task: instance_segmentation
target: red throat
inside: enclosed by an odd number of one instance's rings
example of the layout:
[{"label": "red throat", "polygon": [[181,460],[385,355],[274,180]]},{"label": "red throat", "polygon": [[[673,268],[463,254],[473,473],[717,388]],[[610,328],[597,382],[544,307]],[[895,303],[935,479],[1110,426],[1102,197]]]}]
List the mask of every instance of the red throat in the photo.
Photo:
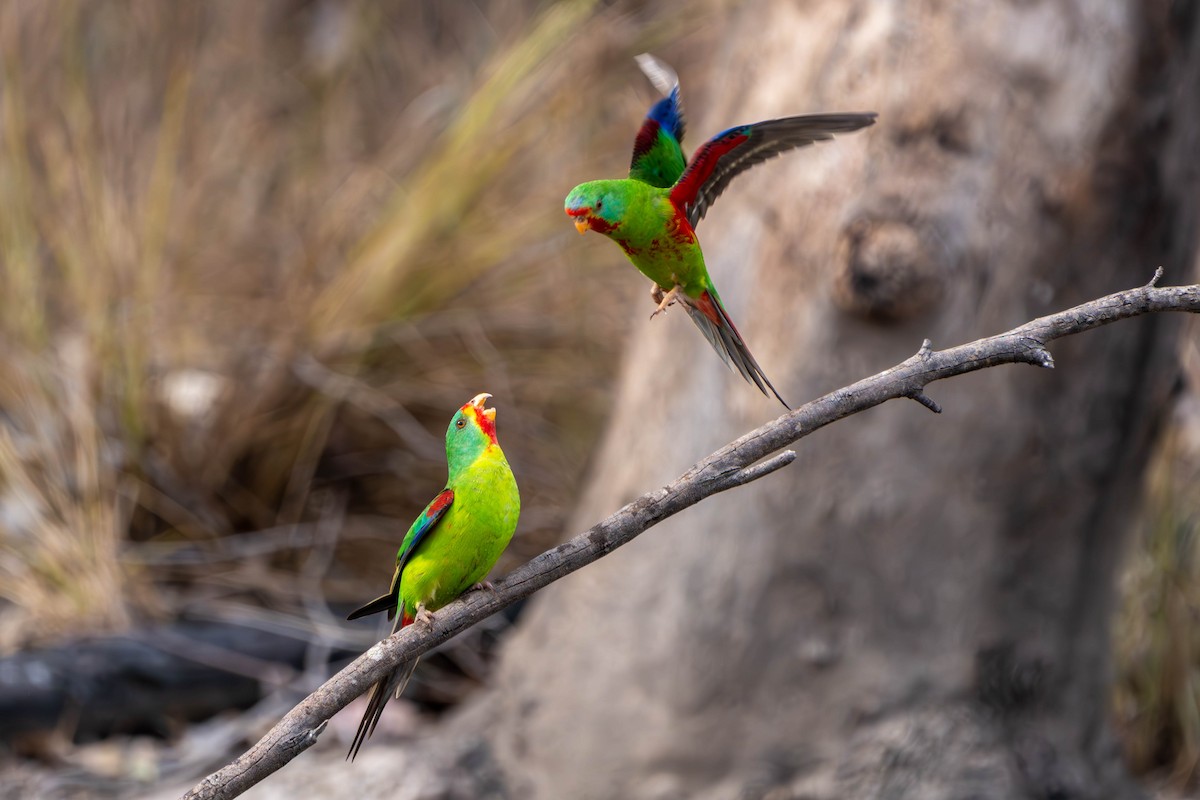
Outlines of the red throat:
[{"label": "red throat", "polygon": [[491,444],[497,444],[495,417],[495,409],[488,409],[482,413],[471,404],[467,404],[462,409],[463,413],[470,415],[474,422],[487,436]]},{"label": "red throat", "polygon": [[488,437],[491,444],[497,444],[496,430],[494,414],[490,415],[486,414],[476,414],[478,424],[481,429]]},{"label": "red throat", "polygon": [[581,222],[585,223],[589,229],[602,234],[609,234],[615,231],[619,227],[620,223],[610,223],[601,217],[594,215],[592,207],[588,206],[574,208],[569,208],[565,210],[567,215],[575,219],[577,225]]},{"label": "red throat", "polygon": [[591,216],[588,220],[590,228],[597,233],[606,234],[611,234],[619,227],[620,223],[610,223],[599,217]]}]

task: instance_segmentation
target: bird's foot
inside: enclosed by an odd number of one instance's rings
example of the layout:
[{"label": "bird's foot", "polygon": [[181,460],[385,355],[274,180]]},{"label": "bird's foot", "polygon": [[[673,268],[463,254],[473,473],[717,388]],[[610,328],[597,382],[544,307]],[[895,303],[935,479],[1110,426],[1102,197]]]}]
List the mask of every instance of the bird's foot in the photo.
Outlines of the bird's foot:
[{"label": "bird's foot", "polygon": [[434,621],[434,615],[426,608],[424,604],[418,604],[417,611],[415,617],[415,621],[424,625],[427,629],[431,629]]},{"label": "bird's foot", "polygon": [[473,584],[472,590],[483,590],[494,593],[495,592],[495,588],[492,582],[486,580]]},{"label": "bird's foot", "polygon": [[662,313],[677,301],[677,296],[680,289],[678,284],[669,291],[664,294],[656,284],[651,296],[659,302],[656,309],[650,316],[650,320]]}]

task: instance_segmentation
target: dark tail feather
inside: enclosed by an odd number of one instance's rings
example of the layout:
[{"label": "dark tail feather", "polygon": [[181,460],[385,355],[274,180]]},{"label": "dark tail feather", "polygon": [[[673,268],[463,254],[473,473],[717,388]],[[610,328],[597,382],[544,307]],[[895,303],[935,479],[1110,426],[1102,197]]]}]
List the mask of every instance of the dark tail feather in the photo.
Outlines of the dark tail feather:
[{"label": "dark tail feather", "polygon": [[347,616],[347,620],[353,620],[383,611],[388,611],[388,618],[391,619],[397,608],[397,596],[395,592],[391,592],[381,596],[353,611]]},{"label": "dark tail feather", "polygon": [[710,292],[706,291],[696,300],[686,300],[683,304],[689,315],[727,366],[734,368],[749,382],[753,383],[766,395],[773,394],[786,409],[792,410],[768,379],[742,339],[734,324],[721,304]]},{"label": "dark tail feather", "polygon": [[[366,710],[360,722],[346,758],[353,762],[363,744],[373,733],[387,703],[392,696],[399,698],[415,671],[419,658],[415,658],[394,671],[384,679],[376,683],[372,689]],[[392,634],[411,623],[413,618],[400,613],[393,625]],[[373,601],[362,609],[368,608],[385,599],[392,599],[392,594]]]},{"label": "dark tail feather", "polygon": [[398,699],[405,689],[417,666],[419,658],[415,658],[373,686],[368,705],[361,720],[346,759],[353,762],[365,741],[372,736],[387,703],[393,696]]}]

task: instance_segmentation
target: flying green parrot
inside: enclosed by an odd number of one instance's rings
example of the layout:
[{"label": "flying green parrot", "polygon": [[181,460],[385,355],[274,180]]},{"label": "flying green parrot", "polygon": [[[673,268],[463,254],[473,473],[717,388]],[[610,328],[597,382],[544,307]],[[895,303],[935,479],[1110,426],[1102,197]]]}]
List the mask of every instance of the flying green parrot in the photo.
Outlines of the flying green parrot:
[{"label": "flying green parrot", "polygon": [[[426,507],[410,527],[397,554],[395,571],[388,592],[349,614],[351,620],[383,611],[395,620],[392,633],[418,620],[428,625],[432,620],[432,612],[441,608],[484,579],[512,538],[519,517],[520,499],[515,479],[496,438],[495,409],[484,408],[490,394],[481,393],[457,410],[445,435],[449,476],[445,487]],[[417,665],[415,659],[375,685],[347,756],[352,762],[364,742],[372,734],[391,695],[400,696]]]},{"label": "flying green parrot", "polygon": [[784,152],[869,126],[875,121],[875,113],[833,113],[790,117],[736,126],[716,135],[697,150],[689,164],[680,149],[685,127],[678,79],[671,67],[645,53],[636,59],[645,74],[664,96],[651,107],[636,137],[628,179],[590,181],[575,187],[566,198],[565,209],[581,234],[591,230],[609,237],[622,247],[630,261],[653,282],[652,296],[658,305],[651,318],[679,300],[724,362],[766,394],[768,389],[788,408],[753,357],[725,309],[707,270],[695,228],[710,206],[738,173]]}]

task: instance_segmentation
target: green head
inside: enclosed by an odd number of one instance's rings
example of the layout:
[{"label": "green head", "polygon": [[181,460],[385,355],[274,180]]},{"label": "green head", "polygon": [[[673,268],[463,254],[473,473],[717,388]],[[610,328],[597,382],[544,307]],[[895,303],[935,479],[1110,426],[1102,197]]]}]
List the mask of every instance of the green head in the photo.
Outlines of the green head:
[{"label": "green head", "polygon": [[449,471],[451,481],[460,472],[468,467],[491,446],[497,446],[495,420],[496,410],[485,408],[485,401],[492,396],[487,393],[481,393],[464,405],[456,412],[449,425],[446,436],[446,448]]},{"label": "green head", "polygon": [[628,181],[618,180],[601,180],[584,183],[577,186],[570,192],[565,201],[565,211],[574,221],[581,235],[590,229],[602,234],[611,236],[623,222],[628,203]]}]

